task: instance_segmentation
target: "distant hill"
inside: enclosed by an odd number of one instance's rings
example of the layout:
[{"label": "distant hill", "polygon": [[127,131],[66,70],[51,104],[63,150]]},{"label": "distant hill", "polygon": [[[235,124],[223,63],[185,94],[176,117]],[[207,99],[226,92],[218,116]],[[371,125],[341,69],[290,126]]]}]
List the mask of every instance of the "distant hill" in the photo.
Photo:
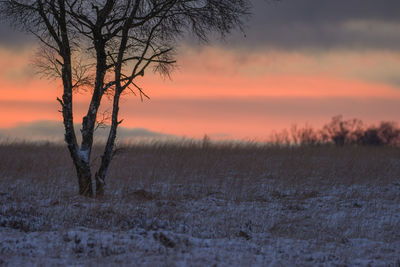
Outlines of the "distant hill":
[{"label": "distant hill", "polygon": [[[36,121],[28,123],[22,123],[14,127],[8,128],[0,128],[0,139],[36,141],[55,141],[53,142],[63,141],[64,135],[64,130],[62,122],[52,121],[47,121]],[[143,139],[173,139],[178,137],[176,136],[153,131],[143,128],[129,128],[119,127],[117,138],[125,141]],[[95,133],[95,140],[101,141],[105,141],[108,135],[109,126],[97,129]],[[80,136],[79,131],[81,126],[76,123],[75,128],[78,139]]]}]

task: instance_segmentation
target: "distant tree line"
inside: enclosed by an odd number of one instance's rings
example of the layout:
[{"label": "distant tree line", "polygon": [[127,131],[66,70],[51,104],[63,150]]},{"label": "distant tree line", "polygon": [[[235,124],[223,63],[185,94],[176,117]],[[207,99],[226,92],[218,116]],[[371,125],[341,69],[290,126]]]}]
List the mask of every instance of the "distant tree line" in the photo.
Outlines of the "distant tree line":
[{"label": "distant tree line", "polygon": [[345,120],[341,114],[333,117],[330,122],[326,124],[320,129],[316,129],[307,124],[303,127],[298,127],[297,125],[293,125],[289,130],[286,129],[280,132],[272,134],[272,142],[282,145],[312,145],[333,144],[337,146],[353,145],[372,146],[400,146],[400,129],[395,122],[383,121],[378,125],[366,125],[362,120],[356,119],[349,119]]}]

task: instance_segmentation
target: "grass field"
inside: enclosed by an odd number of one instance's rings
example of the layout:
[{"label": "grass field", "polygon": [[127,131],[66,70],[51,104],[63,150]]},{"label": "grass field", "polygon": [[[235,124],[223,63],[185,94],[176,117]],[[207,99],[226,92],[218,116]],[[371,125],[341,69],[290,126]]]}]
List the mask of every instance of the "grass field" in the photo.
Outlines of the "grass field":
[{"label": "grass field", "polygon": [[0,144],[0,265],[11,266],[54,265],[86,266],[109,265],[170,266],[316,266],[320,265],[400,266],[400,149],[387,147],[342,147],[326,146],[284,147],[249,144],[225,144],[185,142],[170,144],[153,143],[125,146],[113,161],[108,178],[105,198],[99,199],[87,199],[77,196],[77,179],[65,147],[51,144]]}]

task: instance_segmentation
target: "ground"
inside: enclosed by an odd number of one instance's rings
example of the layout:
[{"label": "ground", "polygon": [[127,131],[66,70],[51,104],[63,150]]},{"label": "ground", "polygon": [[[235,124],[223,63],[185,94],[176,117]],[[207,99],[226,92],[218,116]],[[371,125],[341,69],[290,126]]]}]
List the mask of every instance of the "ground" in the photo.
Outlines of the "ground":
[{"label": "ground", "polygon": [[[137,266],[395,266],[400,266],[400,150],[395,148],[369,147],[279,147],[248,145],[204,145],[188,142],[173,145],[157,144],[128,146],[115,159],[108,177],[106,195],[101,199],[89,199],[77,196],[77,180],[64,146],[31,144],[5,144],[0,146],[0,265],[9,266],[55,265],[82,266],[132,265]],[[96,156],[92,166],[96,167]]]}]

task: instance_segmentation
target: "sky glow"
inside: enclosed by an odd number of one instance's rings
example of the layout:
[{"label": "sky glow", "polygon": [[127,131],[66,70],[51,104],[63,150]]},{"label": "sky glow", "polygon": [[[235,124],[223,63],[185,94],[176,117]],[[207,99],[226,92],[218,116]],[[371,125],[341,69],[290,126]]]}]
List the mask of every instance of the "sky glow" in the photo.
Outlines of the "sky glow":
[{"label": "sky glow", "polygon": [[[148,71],[139,82],[151,99],[141,102],[139,97],[128,95],[123,98],[121,108],[122,127],[135,128],[145,128],[152,131],[188,137],[200,137],[206,134],[218,139],[240,139],[263,140],[274,130],[288,128],[294,123],[301,125],[307,123],[317,127],[329,121],[331,117],[340,114],[347,118],[356,117],[370,123],[376,123],[383,120],[400,121],[400,18],[396,17],[393,9],[400,10],[400,5],[395,1],[294,1],[287,0],[279,3],[264,1],[254,1],[254,15],[248,24],[245,37],[240,33],[235,33],[224,41],[214,40],[207,45],[200,46],[194,41],[183,42],[178,49],[178,69],[172,73],[171,79],[163,79]],[[56,98],[62,95],[60,82],[40,79],[30,64],[36,44],[29,40],[27,46],[16,33],[10,33],[10,38],[0,37],[0,128],[16,127],[22,123],[47,120],[60,122],[62,118]],[[83,113],[87,110],[88,94],[77,94],[74,109],[76,123],[80,123]],[[5,25],[1,25],[1,32],[10,32]],[[103,111],[110,107],[105,98]]]}]

